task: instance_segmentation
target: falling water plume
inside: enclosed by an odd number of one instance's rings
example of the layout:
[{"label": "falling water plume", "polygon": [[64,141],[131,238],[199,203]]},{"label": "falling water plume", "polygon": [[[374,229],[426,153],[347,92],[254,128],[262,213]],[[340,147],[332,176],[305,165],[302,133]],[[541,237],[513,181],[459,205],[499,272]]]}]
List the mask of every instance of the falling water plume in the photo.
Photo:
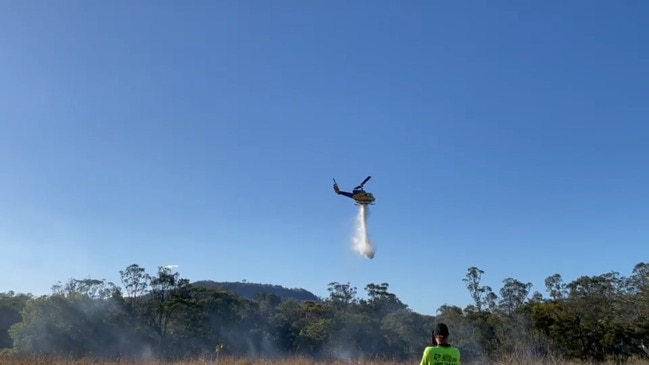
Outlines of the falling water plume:
[{"label": "falling water plume", "polygon": [[357,222],[355,235],[353,240],[354,244],[354,248],[362,255],[372,260],[375,254],[375,249],[372,244],[368,237],[367,230],[367,217],[369,212],[369,208],[365,205],[361,204],[359,207],[359,212],[357,218]]}]

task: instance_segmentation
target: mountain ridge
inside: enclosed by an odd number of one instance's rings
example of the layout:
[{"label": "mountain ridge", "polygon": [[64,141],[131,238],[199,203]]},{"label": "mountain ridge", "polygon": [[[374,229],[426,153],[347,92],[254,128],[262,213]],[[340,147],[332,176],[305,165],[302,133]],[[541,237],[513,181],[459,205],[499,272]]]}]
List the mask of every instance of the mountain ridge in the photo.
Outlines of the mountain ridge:
[{"label": "mountain ridge", "polygon": [[247,299],[254,299],[257,295],[265,293],[277,295],[283,300],[291,299],[298,302],[309,301],[319,302],[323,299],[308,290],[301,288],[288,288],[281,285],[264,283],[242,282],[202,280],[191,283],[193,286],[219,290],[224,289]]}]

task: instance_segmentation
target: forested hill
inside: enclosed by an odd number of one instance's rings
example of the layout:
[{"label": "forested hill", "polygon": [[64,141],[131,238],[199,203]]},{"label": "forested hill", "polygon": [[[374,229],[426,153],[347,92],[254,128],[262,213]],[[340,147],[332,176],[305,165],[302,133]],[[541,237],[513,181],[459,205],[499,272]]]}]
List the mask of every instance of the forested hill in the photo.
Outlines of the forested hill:
[{"label": "forested hill", "polygon": [[193,282],[191,286],[198,287],[203,287],[216,290],[225,289],[239,296],[252,300],[259,294],[266,293],[276,295],[283,300],[292,299],[298,302],[309,301],[319,302],[321,299],[310,291],[299,288],[288,288],[278,285],[242,282],[219,282],[207,280]]},{"label": "forested hill", "polygon": [[465,285],[472,303],[464,307],[450,304],[439,307],[435,316],[416,313],[390,291],[389,283],[367,283],[363,288],[364,296],[360,297],[357,287],[349,283],[330,282],[327,288],[328,296],[320,299],[304,289],[288,289],[279,285],[204,281],[191,282],[166,266],[150,273],[135,263],[120,271],[120,286],[103,279],[74,279],[54,285],[52,295],[44,296],[0,292],[0,364],[5,356],[63,356],[67,358],[124,359],[156,359],[201,358],[210,362],[218,356],[269,358],[296,356],[318,360],[354,361],[372,358],[416,363],[431,340],[431,330],[437,322],[445,322],[451,329],[453,343],[461,349],[463,362],[494,363],[549,363],[584,360],[583,364],[613,361],[617,364],[649,359],[649,262],[640,262],[633,267],[630,277],[614,271],[591,276],[581,276],[567,283],[558,272],[546,277],[545,286],[536,290],[531,283],[509,277],[504,279],[501,288],[493,288],[482,283],[484,271],[472,265],[459,285]]}]

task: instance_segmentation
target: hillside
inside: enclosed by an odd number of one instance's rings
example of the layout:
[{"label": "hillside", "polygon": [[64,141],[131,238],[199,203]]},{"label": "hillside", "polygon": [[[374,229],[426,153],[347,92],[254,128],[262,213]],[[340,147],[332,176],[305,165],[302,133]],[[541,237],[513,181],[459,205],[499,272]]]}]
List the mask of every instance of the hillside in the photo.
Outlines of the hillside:
[{"label": "hillside", "polygon": [[254,299],[255,296],[262,293],[269,293],[279,296],[282,300],[293,299],[299,302],[306,301],[320,301],[321,299],[311,292],[304,289],[294,288],[288,288],[278,285],[242,282],[219,282],[207,280],[193,282],[192,285],[199,287],[204,287],[214,289],[220,289],[224,288],[233,293],[248,299]]}]

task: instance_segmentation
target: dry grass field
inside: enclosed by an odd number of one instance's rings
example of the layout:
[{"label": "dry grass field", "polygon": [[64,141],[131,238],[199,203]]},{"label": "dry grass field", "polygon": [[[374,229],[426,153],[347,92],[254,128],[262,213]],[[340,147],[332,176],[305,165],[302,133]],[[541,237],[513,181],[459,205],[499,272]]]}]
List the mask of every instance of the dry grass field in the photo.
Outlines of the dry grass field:
[{"label": "dry grass field", "polygon": [[[76,360],[54,359],[45,357],[27,358],[21,359],[6,357],[0,358],[0,364],[7,365],[122,365],[210,365],[218,364],[219,365],[353,365],[403,365],[407,364],[414,365],[419,363],[418,359],[414,359],[410,362],[384,361],[373,361],[369,360],[361,361],[351,361],[317,362],[309,359],[295,358],[279,360],[239,359],[231,358],[209,359],[197,359],[182,361],[131,361],[127,360],[121,361],[98,361],[91,359]],[[465,365],[582,365],[614,365],[614,362],[598,363],[566,361],[548,359],[541,361],[542,360],[517,359],[513,357],[496,362],[467,362],[462,364]],[[649,365],[649,361],[643,360],[630,360],[625,365]]]}]

